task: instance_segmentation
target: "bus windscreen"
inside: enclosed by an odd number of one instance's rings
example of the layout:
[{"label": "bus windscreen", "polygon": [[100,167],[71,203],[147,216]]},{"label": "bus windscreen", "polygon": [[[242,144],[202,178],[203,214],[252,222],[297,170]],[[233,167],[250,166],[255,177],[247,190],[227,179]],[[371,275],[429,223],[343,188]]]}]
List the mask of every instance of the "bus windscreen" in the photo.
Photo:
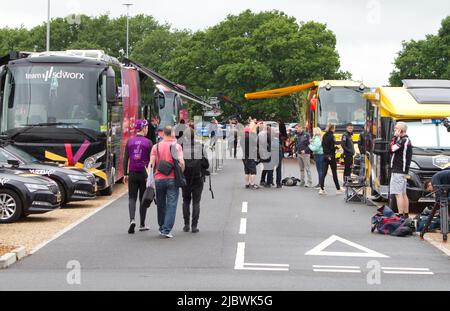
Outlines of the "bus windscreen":
[{"label": "bus windscreen", "polygon": [[104,68],[81,66],[48,64],[39,64],[26,66],[16,66],[11,68],[9,81],[11,85],[12,97],[7,115],[7,128],[12,129],[27,126],[50,123],[73,124],[77,127],[100,131],[101,125],[105,123],[103,110],[105,109],[102,88],[103,81],[102,76]]}]

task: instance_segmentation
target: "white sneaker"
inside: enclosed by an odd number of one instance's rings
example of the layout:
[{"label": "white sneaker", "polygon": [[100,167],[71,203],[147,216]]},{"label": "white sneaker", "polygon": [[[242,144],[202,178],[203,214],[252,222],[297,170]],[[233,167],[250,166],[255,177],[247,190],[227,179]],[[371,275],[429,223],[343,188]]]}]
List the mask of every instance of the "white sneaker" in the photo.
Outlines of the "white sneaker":
[{"label": "white sneaker", "polygon": [[164,234],[165,237],[169,239],[173,238],[174,236],[170,233],[166,234]]},{"label": "white sneaker", "polygon": [[326,195],[326,191],[321,189],[319,191],[319,195]]},{"label": "white sneaker", "polygon": [[139,230],[141,232],[149,231],[151,229],[149,227],[145,226],[144,227],[140,227]]},{"label": "white sneaker", "polygon": [[338,194],[344,194],[345,192],[345,190],[341,189],[340,190],[336,190],[336,194],[340,195]]}]

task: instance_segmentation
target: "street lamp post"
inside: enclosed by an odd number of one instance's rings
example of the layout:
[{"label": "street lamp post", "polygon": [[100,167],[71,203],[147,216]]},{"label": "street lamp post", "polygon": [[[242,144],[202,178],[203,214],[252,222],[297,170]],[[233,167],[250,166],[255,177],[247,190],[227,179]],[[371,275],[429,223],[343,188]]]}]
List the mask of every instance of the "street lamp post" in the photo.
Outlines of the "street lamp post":
[{"label": "street lamp post", "polygon": [[50,0],[48,0],[47,3],[47,26],[46,43],[46,48],[47,52],[50,51]]},{"label": "street lamp post", "polygon": [[127,11],[126,26],[126,58],[129,58],[129,8],[134,4],[130,3],[124,3],[123,5],[127,7]]}]

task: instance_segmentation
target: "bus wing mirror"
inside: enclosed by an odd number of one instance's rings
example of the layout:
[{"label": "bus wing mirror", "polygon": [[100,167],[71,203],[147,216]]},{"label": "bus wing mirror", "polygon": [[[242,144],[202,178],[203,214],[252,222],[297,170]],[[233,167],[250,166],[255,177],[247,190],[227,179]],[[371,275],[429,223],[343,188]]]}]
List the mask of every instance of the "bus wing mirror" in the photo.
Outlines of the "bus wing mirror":
[{"label": "bus wing mirror", "polygon": [[117,100],[116,95],[116,90],[115,77],[111,76],[107,76],[106,81],[106,99],[108,104],[115,104]]},{"label": "bus wing mirror", "polygon": [[389,153],[389,145],[390,143],[391,142],[380,139],[375,139],[374,144],[374,148],[373,153],[377,155],[383,155]]}]

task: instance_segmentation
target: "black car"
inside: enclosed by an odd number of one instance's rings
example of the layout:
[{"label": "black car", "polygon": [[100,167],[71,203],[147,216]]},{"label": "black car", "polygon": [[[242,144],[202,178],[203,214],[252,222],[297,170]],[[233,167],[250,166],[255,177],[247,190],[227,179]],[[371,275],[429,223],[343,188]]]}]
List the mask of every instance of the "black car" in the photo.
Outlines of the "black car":
[{"label": "black car", "polygon": [[45,176],[50,178],[56,182],[60,189],[63,205],[72,201],[80,201],[95,198],[97,189],[96,182],[94,175],[83,169],[73,167],[69,168],[57,163],[42,163],[24,151],[9,143],[3,143],[0,146],[0,165],[7,168],[11,168],[33,174]]},{"label": "black car", "polygon": [[42,214],[57,209],[61,206],[61,194],[58,185],[50,178],[32,174],[26,174],[20,171],[3,168],[0,168],[0,223],[11,223],[16,221],[21,217],[25,217],[31,214]]}]

